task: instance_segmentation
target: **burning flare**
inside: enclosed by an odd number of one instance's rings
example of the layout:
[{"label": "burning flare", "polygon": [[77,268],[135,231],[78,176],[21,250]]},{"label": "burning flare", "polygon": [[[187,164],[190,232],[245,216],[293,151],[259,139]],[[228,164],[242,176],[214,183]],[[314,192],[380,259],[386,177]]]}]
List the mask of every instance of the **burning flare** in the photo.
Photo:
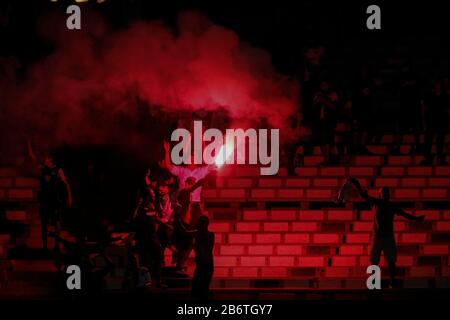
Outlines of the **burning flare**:
[{"label": "burning flare", "polygon": [[218,168],[220,168],[233,153],[233,146],[230,144],[223,144],[220,149],[215,159],[215,163]]}]

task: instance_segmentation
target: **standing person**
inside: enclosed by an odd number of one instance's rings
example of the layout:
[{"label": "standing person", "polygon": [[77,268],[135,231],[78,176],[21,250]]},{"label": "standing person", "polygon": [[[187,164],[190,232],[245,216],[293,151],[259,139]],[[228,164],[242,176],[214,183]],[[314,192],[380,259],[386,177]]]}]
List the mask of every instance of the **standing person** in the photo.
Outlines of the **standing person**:
[{"label": "standing person", "polygon": [[390,201],[390,191],[386,186],[379,189],[379,198],[375,198],[368,195],[367,191],[363,190],[358,180],[351,177],[347,180],[354,185],[358,191],[360,196],[367,201],[375,212],[372,246],[370,259],[372,265],[379,265],[381,254],[383,252],[388,264],[391,281],[391,287],[395,286],[396,268],[397,248],[394,233],[394,219],[395,215],[399,215],[407,219],[417,221],[423,221],[425,216],[415,216],[408,213],[399,208],[394,207]]},{"label": "standing person", "polygon": [[[61,226],[61,217],[65,199],[68,206],[72,206],[72,195],[70,186],[65,176],[63,169],[55,165],[53,157],[49,154],[45,154],[42,164],[39,162],[32,149],[30,140],[27,141],[28,152],[31,159],[38,164],[40,171],[40,187],[38,199],[40,205],[39,210],[41,225],[43,246],[44,250],[48,251],[48,225],[54,226],[54,232],[59,233]],[[55,251],[59,248],[55,241]]]},{"label": "standing person", "polygon": [[[304,119],[303,115],[299,112],[298,112],[290,117],[290,125],[291,137],[290,141],[286,143],[284,147],[287,163],[287,172],[289,176],[296,176],[295,168],[303,164],[303,157],[312,153],[313,145],[313,141],[311,141],[311,129],[305,125]],[[302,147],[302,151],[301,154],[297,152],[300,147]]]},{"label": "standing person", "polygon": [[155,193],[152,182],[149,177],[149,172],[147,172],[144,181],[140,187],[139,194],[138,205],[133,217],[135,221],[135,227],[136,233],[135,237],[136,241],[136,247],[139,258],[139,262],[140,266],[146,268],[150,273],[153,287],[161,287],[161,275],[160,254],[161,248],[157,234],[157,228],[155,204]]},{"label": "standing person", "polygon": [[[171,173],[177,177],[179,181],[179,185],[180,189],[184,189],[187,178],[192,177],[198,181],[206,177],[210,172],[214,170],[215,166],[211,165],[206,166],[202,166],[194,164],[192,160],[190,165],[183,166],[172,165],[170,155],[170,146],[168,142],[164,140],[164,146],[165,154],[164,165]],[[203,214],[201,199],[202,186],[200,186],[193,191],[192,190],[191,201],[191,221],[192,225],[196,225],[199,217]]]},{"label": "standing person", "polygon": [[[150,177],[151,175],[151,170],[146,168],[143,179],[139,181],[139,185],[137,195],[137,205],[135,210],[133,214],[133,220],[136,219],[140,212],[144,211],[145,212],[154,211],[154,203],[155,197],[156,181],[154,180],[152,181]],[[152,210],[149,210],[151,206]]]},{"label": "standing person", "polygon": [[201,298],[207,298],[210,292],[210,285],[214,270],[214,263],[213,252],[215,240],[215,236],[214,233],[208,230],[209,220],[207,216],[201,216],[198,220],[197,228],[198,232],[195,238],[194,245],[196,267],[194,273],[192,283],[192,292],[193,296]]},{"label": "standing person", "polygon": [[330,89],[330,84],[326,81],[322,81],[319,90],[315,95],[313,101],[316,118],[315,128],[316,133],[315,135],[318,140],[321,150],[321,151],[325,158],[322,165],[327,165],[332,163],[331,154],[335,145],[336,112],[337,108],[338,97],[336,92]]},{"label": "standing person", "polygon": [[445,135],[448,125],[449,97],[443,86],[443,82],[439,80],[434,83],[433,91],[423,100],[423,113],[425,137],[424,153],[425,159],[420,163],[423,165],[431,165],[433,162],[432,147],[434,136],[436,140],[436,153],[440,165],[446,165],[448,164],[445,157],[444,148],[444,143]]},{"label": "standing person", "polygon": [[178,206],[172,195],[170,191],[169,185],[164,181],[160,181],[158,184],[158,191],[156,195],[155,204],[155,208],[156,214],[155,218],[157,223],[157,235],[160,245],[161,250],[160,253],[160,259],[161,265],[164,265],[164,255],[166,248],[170,248],[174,252],[173,240],[174,220]]},{"label": "standing person", "polygon": [[350,97],[340,108],[339,113],[339,119],[341,126],[341,130],[339,131],[340,141],[336,145],[337,150],[340,158],[342,158],[345,154],[350,155],[354,154],[355,142],[355,138],[353,110],[353,101]]},{"label": "standing person", "polygon": [[192,210],[191,203],[192,192],[203,184],[206,179],[206,177],[198,181],[193,177],[186,178],[185,187],[178,192],[178,201],[180,208],[174,222],[174,242],[176,247],[177,253],[176,265],[179,272],[185,272],[185,266],[193,247],[194,236],[197,231],[194,230],[196,226],[192,223],[192,218],[191,214]]}]

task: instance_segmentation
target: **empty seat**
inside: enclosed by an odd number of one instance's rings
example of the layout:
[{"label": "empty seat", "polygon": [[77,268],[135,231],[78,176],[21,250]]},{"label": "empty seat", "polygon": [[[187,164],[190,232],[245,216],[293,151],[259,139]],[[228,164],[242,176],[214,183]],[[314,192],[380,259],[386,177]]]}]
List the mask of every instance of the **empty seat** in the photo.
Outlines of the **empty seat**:
[{"label": "empty seat", "polygon": [[242,245],[221,245],[219,251],[220,255],[224,256],[228,255],[235,256],[244,255],[245,249],[246,248]]},{"label": "empty seat", "polygon": [[273,257],[269,257],[269,266],[274,267],[278,267],[282,266],[291,267],[295,266],[295,258],[292,256],[271,256]]},{"label": "empty seat", "polygon": [[355,159],[355,165],[360,166],[379,166],[383,164],[383,157],[381,156],[356,156]]},{"label": "empty seat", "polygon": [[311,179],[305,178],[287,178],[285,184],[286,182],[286,187],[291,188],[306,188],[311,186]]},{"label": "empty seat", "polygon": [[348,174],[351,176],[356,177],[371,177],[375,176],[376,172],[376,169],[373,167],[350,167],[349,170]]},{"label": "empty seat", "polygon": [[294,222],[292,226],[292,231],[295,232],[314,232],[318,231],[318,223],[314,222]]},{"label": "empty seat", "polygon": [[295,245],[277,245],[278,246],[275,246],[277,255],[290,255],[294,256],[303,255],[305,254],[303,246]]},{"label": "empty seat", "polygon": [[256,243],[259,244],[272,244],[281,243],[281,234],[277,233],[275,234],[257,234],[256,237]]},{"label": "empty seat", "polygon": [[230,179],[226,179],[226,184],[228,188],[250,188],[254,186],[253,180],[249,178],[228,178]]},{"label": "empty seat", "polygon": [[28,220],[28,215],[26,211],[20,210],[9,210],[5,212],[5,218],[6,220],[15,221],[24,221]]},{"label": "empty seat", "polygon": [[263,231],[268,232],[288,232],[289,230],[289,224],[286,222],[265,222],[267,223],[263,223]]},{"label": "empty seat", "polygon": [[236,232],[256,232],[260,231],[260,223],[258,222],[239,222],[235,224]]},{"label": "empty seat", "polygon": [[433,168],[431,167],[407,167],[407,175],[410,176],[431,176],[432,174]]},{"label": "empty seat", "polygon": [[363,255],[365,252],[365,246],[361,245],[341,245],[339,248],[339,254],[342,255]]},{"label": "empty seat", "polygon": [[407,166],[411,164],[412,164],[413,160],[411,156],[389,156],[388,159],[388,165],[393,166]]},{"label": "empty seat", "polygon": [[256,278],[258,275],[258,267],[234,267],[236,268],[231,268],[232,273],[232,277],[237,277],[237,278],[241,277],[248,278]]},{"label": "empty seat", "polygon": [[229,234],[228,237],[228,243],[231,244],[249,244],[253,242],[253,235],[251,234]]},{"label": "empty seat", "polygon": [[270,219],[275,221],[296,220],[297,218],[297,211],[295,210],[271,210],[270,213]]},{"label": "empty seat", "polygon": [[38,188],[40,184],[38,179],[34,178],[31,178],[17,177],[14,182],[14,185],[19,188],[24,188],[28,187],[33,188]]},{"label": "empty seat", "polygon": [[13,179],[11,178],[0,178],[0,188],[8,188],[13,186]]},{"label": "empty seat", "polygon": [[371,233],[350,233],[346,235],[346,243],[351,244],[357,243],[360,244],[366,244],[370,242]]},{"label": "empty seat", "polygon": [[449,246],[447,245],[424,245],[423,248],[423,253],[427,255],[448,255],[449,251]]},{"label": "empty seat", "polygon": [[27,200],[31,200],[30,201],[35,199],[35,195],[33,189],[8,189],[7,194],[9,199]]},{"label": "empty seat", "polygon": [[357,266],[357,257],[355,256],[335,256],[332,258],[332,262],[331,265],[337,267],[353,267]]},{"label": "empty seat", "polygon": [[323,167],[325,168],[320,168],[320,176],[325,177],[342,177],[346,175],[346,168],[344,167]]},{"label": "empty seat", "polygon": [[14,168],[3,167],[1,168],[0,169],[0,177],[15,177],[17,174],[17,170]]},{"label": "empty seat", "polygon": [[320,244],[336,244],[340,243],[340,238],[339,234],[313,234],[313,243]]},{"label": "empty seat", "polygon": [[385,177],[386,176],[404,176],[406,171],[406,168],[397,166],[395,167],[383,167],[381,170],[381,176]]},{"label": "empty seat", "polygon": [[395,187],[399,186],[399,179],[395,178],[377,178],[375,181],[375,186],[378,187]]},{"label": "empty seat", "polygon": [[373,154],[378,155],[384,155],[388,154],[389,150],[389,147],[384,145],[371,145],[367,146],[368,151]]},{"label": "empty seat", "polygon": [[324,220],[325,216],[325,212],[321,210],[300,210],[299,213],[299,218],[300,220],[311,221],[315,221]]},{"label": "empty seat", "polygon": [[248,247],[248,254],[251,255],[263,255],[268,256],[273,255],[275,250],[273,245],[251,245],[249,246]]},{"label": "empty seat", "polygon": [[327,216],[327,220],[332,221],[353,221],[355,217],[353,210],[330,210],[332,209],[328,210],[326,216]]},{"label": "empty seat", "polygon": [[311,177],[318,176],[318,168],[316,167],[303,167],[299,168],[296,168],[296,174],[300,177]]},{"label": "empty seat", "polygon": [[282,185],[283,180],[278,178],[261,178],[258,183],[259,187],[266,188],[270,188],[281,187]]},{"label": "empty seat", "polygon": [[276,191],[278,196],[277,198],[281,199],[285,199],[298,200],[304,197],[304,190],[302,189],[280,189]]},{"label": "empty seat", "polygon": [[244,256],[240,258],[240,265],[242,266],[259,267],[266,266],[266,257],[260,256]]},{"label": "empty seat", "polygon": [[423,178],[419,178],[415,177],[417,178],[402,178],[400,184],[400,186],[405,187],[425,187],[427,184],[427,179]]},{"label": "empty seat", "polygon": [[268,212],[265,210],[244,210],[243,213],[243,220],[256,220],[263,221],[268,219]]},{"label": "empty seat", "polygon": [[425,243],[427,240],[427,235],[424,233],[403,233],[400,238],[401,243]]}]

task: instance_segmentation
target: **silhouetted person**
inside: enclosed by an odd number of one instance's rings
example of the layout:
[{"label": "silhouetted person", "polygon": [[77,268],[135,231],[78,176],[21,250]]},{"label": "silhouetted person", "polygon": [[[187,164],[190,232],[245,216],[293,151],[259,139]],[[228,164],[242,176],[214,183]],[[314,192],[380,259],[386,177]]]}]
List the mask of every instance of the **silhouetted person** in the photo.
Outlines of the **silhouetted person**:
[{"label": "silhouetted person", "polygon": [[177,250],[177,269],[180,271],[184,271],[186,263],[189,257],[190,252],[192,251],[194,238],[197,231],[195,222],[199,219],[193,219],[192,214],[192,193],[198,188],[204,184],[207,179],[207,176],[197,181],[193,176],[186,179],[184,188],[179,191],[178,198],[179,209],[174,223],[175,231],[175,243]]},{"label": "silhouetted person", "polygon": [[[32,149],[30,141],[28,141],[28,152],[30,157],[33,161],[37,162],[40,169],[40,188],[38,196],[42,235],[43,249],[48,250],[47,230],[49,225],[53,225],[57,234],[61,228],[61,218],[63,207],[66,201],[68,206],[71,206],[72,202],[72,198],[71,189],[62,169],[55,165],[53,158],[49,153],[45,155],[42,163],[39,163],[37,158]],[[59,248],[55,241],[55,251]]]},{"label": "silhouetted person", "polygon": [[322,64],[322,59],[326,49],[317,44],[312,45],[303,52],[303,59],[299,70],[299,74],[301,81],[302,100],[301,103],[305,122],[303,123],[307,126],[314,127],[314,118],[313,99],[318,87],[319,87],[321,79],[327,71]]},{"label": "silhouetted person", "polygon": [[[291,134],[290,141],[287,142],[284,147],[287,163],[287,172],[289,176],[296,176],[295,168],[303,164],[303,156],[307,155],[312,154],[314,141],[311,141],[311,128],[306,127],[303,114],[299,112],[289,118]],[[301,155],[299,151],[298,153],[300,147],[302,147]]]},{"label": "silhouetted person", "polygon": [[421,164],[425,165],[429,165],[433,164],[432,147],[434,136],[436,139],[436,154],[441,165],[446,165],[447,163],[444,152],[444,143],[445,135],[448,125],[449,97],[443,86],[442,82],[438,80],[435,83],[432,91],[430,95],[423,100],[423,112],[425,135],[424,153],[425,157]]},{"label": "silhouetted person", "polygon": [[408,213],[399,208],[394,207],[390,201],[390,191],[386,186],[379,189],[379,198],[375,198],[368,195],[367,191],[363,190],[358,180],[351,177],[348,180],[353,183],[358,191],[360,196],[367,201],[375,212],[374,223],[372,246],[370,259],[372,265],[379,265],[381,254],[383,252],[388,264],[391,281],[391,285],[395,286],[397,249],[394,234],[394,218],[396,214],[410,220],[423,221],[424,216],[415,216]]},{"label": "silhouetted person", "polygon": [[195,227],[196,227],[193,223],[191,214],[192,210],[191,204],[192,192],[199,187],[205,182],[206,178],[200,179],[198,182],[193,176],[186,179],[184,188],[179,191],[178,196],[178,203],[180,207],[174,221],[174,242],[177,250],[176,261],[177,270],[181,272],[185,272],[185,266],[193,247],[194,236],[196,232]]},{"label": "silhouetted person", "polygon": [[166,248],[171,249],[173,253],[175,250],[173,242],[173,234],[174,230],[173,226],[174,220],[178,206],[176,202],[173,198],[173,195],[170,191],[169,185],[165,181],[161,181],[158,186],[158,190],[156,195],[155,204],[156,215],[155,217],[157,224],[157,236],[161,247],[160,260],[162,265],[164,265],[164,255]]},{"label": "silhouetted person", "polygon": [[144,176],[140,179],[139,184],[137,195],[137,205],[132,218],[135,220],[142,211],[147,212],[151,209],[154,213],[155,191],[157,187],[156,180],[151,180],[151,170],[146,168]]},{"label": "silhouetted person", "polygon": [[331,163],[331,154],[335,145],[335,132],[337,116],[337,107],[338,97],[336,92],[330,89],[330,84],[326,81],[322,81],[319,90],[315,95],[313,101],[314,110],[316,122],[314,126],[315,134],[314,134],[320,146],[322,154],[324,155],[325,159],[322,164],[326,165]]},{"label": "silhouetted person", "polygon": [[215,235],[208,230],[209,220],[207,216],[200,216],[197,227],[198,232],[195,238],[194,244],[195,256],[195,261],[196,265],[192,282],[192,293],[194,297],[207,298],[210,292],[209,289],[214,270],[214,263],[213,252],[215,240]]},{"label": "silhouetted person", "polygon": [[[297,174],[295,173],[296,163],[297,165],[296,160],[297,151],[300,145],[300,141],[295,141],[291,143],[289,143],[285,146],[285,150],[287,163],[287,172],[289,176],[293,176]],[[293,115],[289,118],[290,122],[290,129],[298,131],[298,130],[300,126],[300,114],[298,113],[295,115]]]},{"label": "silhouetted person", "polygon": [[341,157],[346,154],[349,155],[354,154],[356,142],[356,136],[354,128],[353,101],[350,97],[344,104],[340,106],[339,111],[339,121],[342,127],[339,133],[340,141],[336,145],[339,157]]},{"label": "silhouetted person", "polygon": [[135,236],[137,253],[138,253],[140,266],[147,268],[150,273],[153,287],[161,287],[161,246],[157,234],[157,223],[154,218],[154,216],[147,215],[147,212],[141,211],[138,215],[136,221],[136,232]]},{"label": "silhouetted person", "polygon": [[136,228],[136,233],[135,237],[137,250],[139,258],[140,266],[148,269],[150,273],[153,287],[161,287],[161,246],[158,235],[158,228],[157,213],[155,207],[155,203],[156,197],[155,190],[157,186],[155,182],[150,180],[150,172],[147,172],[140,187],[139,194],[138,205],[134,215],[134,219]]}]

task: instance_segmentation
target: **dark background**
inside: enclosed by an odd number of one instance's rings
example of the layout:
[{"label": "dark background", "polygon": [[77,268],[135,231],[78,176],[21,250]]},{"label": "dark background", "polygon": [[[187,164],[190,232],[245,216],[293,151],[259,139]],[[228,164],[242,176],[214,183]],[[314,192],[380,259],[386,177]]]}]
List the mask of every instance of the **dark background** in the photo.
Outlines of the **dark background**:
[{"label": "dark background", "polygon": [[[339,56],[344,56],[354,62],[365,58],[380,59],[379,53],[385,49],[395,49],[399,46],[413,56],[426,55],[430,57],[448,56],[448,48],[449,14],[444,1],[429,1],[425,2],[407,1],[325,1],[315,0],[283,1],[203,1],[187,0],[165,1],[125,0],[108,0],[98,5],[93,1],[78,4],[82,7],[91,7],[105,15],[111,24],[118,28],[122,28],[139,19],[149,20],[160,19],[170,25],[175,23],[177,14],[185,10],[200,10],[214,22],[234,30],[244,40],[271,53],[275,65],[282,73],[295,74],[301,64],[302,51],[307,47],[320,45],[327,47],[327,56],[338,60]],[[14,55],[21,58],[22,63],[31,63],[49,50],[35,34],[36,21],[43,12],[51,9],[65,11],[68,5],[76,2],[67,0],[54,3],[47,1],[6,0],[0,3],[0,34],[2,41],[0,56]],[[365,23],[367,18],[366,9],[369,4],[378,4],[381,9],[382,30],[368,30]]]}]

